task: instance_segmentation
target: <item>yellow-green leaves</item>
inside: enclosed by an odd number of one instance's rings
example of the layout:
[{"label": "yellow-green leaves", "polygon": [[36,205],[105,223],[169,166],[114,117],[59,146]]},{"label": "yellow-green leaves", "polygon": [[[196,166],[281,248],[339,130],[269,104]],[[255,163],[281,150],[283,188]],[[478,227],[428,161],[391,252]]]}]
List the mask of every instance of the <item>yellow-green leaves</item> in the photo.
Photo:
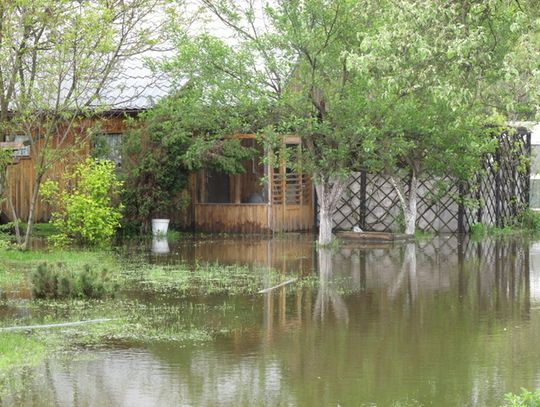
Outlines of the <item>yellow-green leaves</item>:
[{"label": "yellow-green leaves", "polygon": [[59,245],[74,243],[93,246],[103,246],[109,244],[120,224],[122,205],[118,203],[118,195],[123,184],[117,179],[114,163],[106,160],[99,160],[87,159],[84,163],[78,164],[75,168],[67,177],[68,186],[63,189],[59,188],[58,184],[51,181],[44,183],[42,193],[56,207],[52,222],[59,232],[51,237],[52,243]]}]

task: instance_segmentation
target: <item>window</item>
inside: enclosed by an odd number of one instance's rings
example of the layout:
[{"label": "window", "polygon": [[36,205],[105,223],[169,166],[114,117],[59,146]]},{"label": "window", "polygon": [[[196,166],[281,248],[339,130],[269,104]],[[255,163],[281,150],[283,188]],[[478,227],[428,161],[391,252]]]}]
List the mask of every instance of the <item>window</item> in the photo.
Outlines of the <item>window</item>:
[{"label": "window", "polygon": [[13,157],[18,158],[26,157],[30,157],[30,145],[31,141],[29,135],[12,135],[6,137],[7,141],[23,144],[23,147],[18,149],[13,150]]},{"label": "window", "polygon": [[109,160],[115,163],[116,167],[121,167],[121,140],[122,134],[118,133],[110,133],[106,134],[99,134],[93,137],[92,156],[99,159]]}]

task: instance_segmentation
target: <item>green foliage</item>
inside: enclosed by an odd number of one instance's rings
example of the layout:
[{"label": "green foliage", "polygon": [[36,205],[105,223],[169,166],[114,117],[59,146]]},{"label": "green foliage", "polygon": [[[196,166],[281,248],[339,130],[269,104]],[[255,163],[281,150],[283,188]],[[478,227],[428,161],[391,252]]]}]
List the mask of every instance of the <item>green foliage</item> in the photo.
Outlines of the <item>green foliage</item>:
[{"label": "green foliage", "polygon": [[430,232],[422,230],[416,230],[414,237],[415,237],[415,240],[420,241],[427,241],[433,239],[435,235],[433,232]]},{"label": "green foliage", "polygon": [[533,392],[529,391],[523,388],[521,394],[515,394],[509,393],[505,395],[505,404],[501,407],[540,407],[540,389]]},{"label": "green foliage", "polygon": [[[33,233],[34,237],[43,238],[47,238],[53,235],[55,235],[59,233],[59,232],[55,225],[51,223],[38,223],[33,225]],[[23,224],[22,223],[22,228],[25,229],[27,225]]]},{"label": "green foliage", "polygon": [[31,275],[31,285],[34,298],[43,299],[89,298],[93,298],[97,299],[112,295],[117,286],[110,280],[108,271],[104,268],[100,272],[86,264],[81,270],[75,271],[69,268],[63,263],[50,264],[43,263],[38,266],[36,271]]},{"label": "green foliage", "polygon": [[91,246],[105,246],[109,244],[120,224],[122,205],[116,200],[123,184],[117,178],[114,164],[109,161],[99,161],[88,159],[83,163],[78,164],[73,171],[66,176],[69,185],[61,190],[57,182],[49,181],[43,184],[42,194],[56,209],[52,216],[51,224],[60,232],[52,235],[48,238],[53,244],[62,245],[74,243]]},{"label": "green foliage", "polygon": [[106,89],[118,75],[126,60],[148,51],[163,37],[160,23],[153,19],[158,9],[169,2],[165,0],[140,0],[120,3],[107,0],[84,2],[69,0],[16,0],[2,3],[2,35],[0,39],[0,63],[4,80],[0,81],[0,129],[3,135],[24,135],[28,137],[35,167],[33,182],[36,186],[28,198],[29,212],[17,216],[24,216],[29,226],[23,239],[25,248],[29,247],[36,207],[42,182],[58,162],[66,163],[78,155],[89,140],[93,120],[84,120],[107,108],[111,100],[105,94],[121,99],[128,103],[133,95],[119,94],[122,90],[118,87],[112,96]]},{"label": "green foliage", "polygon": [[[190,77],[206,79],[209,72],[222,72],[210,87],[213,93],[236,91],[233,100],[269,101],[272,113],[266,119],[265,135],[295,133],[303,136],[302,168],[313,174],[320,204],[331,214],[344,186],[339,184],[352,172],[361,169],[387,172],[398,180],[409,174],[419,177],[428,174],[468,179],[479,168],[481,155],[494,149],[497,136],[509,119],[537,107],[538,87],[526,86],[530,93],[521,99],[513,81],[537,83],[539,75],[530,53],[538,56],[538,6],[528,0],[525,7],[516,2],[447,2],[444,7],[430,0],[380,1],[310,0],[270,3],[259,1],[224,0],[217,3],[205,0],[206,8],[235,32],[237,39],[234,49],[218,38],[182,36],[184,46],[173,64],[180,73],[189,73]],[[408,197],[402,194],[404,198],[400,200],[404,214],[409,208]],[[191,49],[189,64],[183,58],[186,49]],[[258,19],[264,20],[264,30],[258,30]],[[396,189],[407,190],[403,185],[396,185]]]},{"label": "green foliage", "polygon": [[4,225],[0,225],[0,249],[5,249],[9,248],[13,246],[13,243],[10,235],[9,234],[12,225],[9,223]]},{"label": "green foliage", "polygon": [[524,209],[521,213],[518,219],[518,225],[523,229],[529,230],[533,232],[540,232],[540,212],[529,209]]},{"label": "green foliage", "polygon": [[481,223],[477,223],[472,225],[470,231],[471,237],[476,240],[484,239],[487,236],[498,237],[502,237],[515,234],[519,234],[523,232],[523,229],[514,225],[506,225],[502,227],[494,226],[488,226]]},{"label": "green foliage", "polygon": [[[170,217],[171,212],[184,210],[190,203],[186,191],[189,173],[204,167],[210,167],[229,173],[243,172],[241,161],[251,157],[254,151],[241,146],[239,140],[227,138],[243,129],[236,112],[205,98],[201,89],[190,86],[180,92],[160,101],[157,106],[143,114],[133,123],[129,132],[123,139],[123,175],[126,187],[122,198],[126,206],[125,215],[128,223],[140,227],[147,228],[151,217]],[[248,116],[239,116],[244,120],[249,121]]]},{"label": "green foliage", "polygon": [[488,229],[487,226],[481,223],[475,223],[470,227],[470,231],[471,235],[475,238],[481,238],[485,237],[488,233]]},{"label": "green foliage", "polygon": [[470,232],[473,238],[480,239],[489,236],[501,236],[511,234],[520,233],[526,231],[536,233],[540,231],[540,212],[528,208],[521,211],[521,213],[507,225],[503,227],[489,227],[481,223],[477,223],[471,226]]}]

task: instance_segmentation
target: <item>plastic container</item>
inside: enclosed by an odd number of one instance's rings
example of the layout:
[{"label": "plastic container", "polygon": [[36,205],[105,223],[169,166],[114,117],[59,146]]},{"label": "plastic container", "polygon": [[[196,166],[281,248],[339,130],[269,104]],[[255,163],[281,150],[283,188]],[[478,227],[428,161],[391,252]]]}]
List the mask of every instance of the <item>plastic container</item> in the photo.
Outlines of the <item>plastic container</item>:
[{"label": "plastic container", "polygon": [[154,236],[162,236],[166,235],[168,230],[168,226],[170,221],[169,219],[152,219],[152,232]]}]

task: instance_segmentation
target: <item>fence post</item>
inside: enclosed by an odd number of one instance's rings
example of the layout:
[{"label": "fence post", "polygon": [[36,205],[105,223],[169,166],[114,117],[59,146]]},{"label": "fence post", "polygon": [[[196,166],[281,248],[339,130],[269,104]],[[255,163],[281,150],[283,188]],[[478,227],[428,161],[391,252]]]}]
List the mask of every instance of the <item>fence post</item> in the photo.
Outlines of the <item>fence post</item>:
[{"label": "fence post", "polygon": [[500,217],[500,178],[501,167],[500,144],[497,148],[495,155],[495,162],[497,165],[495,177],[495,226],[502,227],[502,223]]},{"label": "fence post", "polygon": [[458,188],[459,199],[458,202],[458,233],[460,234],[464,234],[465,232],[465,226],[464,222],[465,214],[464,202],[463,201],[465,193],[465,189],[463,183],[464,182],[460,182]]},{"label": "fence post", "polygon": [[[477,177],[477,183],[476,198],[478,206],[477,215],[477,223],[480,224],[482,223],[482,219],[483,215],[481,198],[482,198],[481,190],[482,188],[482,178],[480,174],[477,174],[476,179]],[[485,163],[483,167],[486,167]]]},{"label": "fence post", "polygon": [[360,223],[362,230],[366,230],[366,216],[367,186],[367,174],[366,170],[362,170],[360,180],[361,181],[360,186]]},{"label": "fence post", "polygon": [[532,154],[531,135],[531,131],[527,131],[526,138],[526,144],[525,149],[526,153],[529,158],[527,162],[526,168],[526,172],[524,182],[524,191],[522,197],[523,203],[525,204],[525,208],[530,208],[530,181],[532,165]]}]

